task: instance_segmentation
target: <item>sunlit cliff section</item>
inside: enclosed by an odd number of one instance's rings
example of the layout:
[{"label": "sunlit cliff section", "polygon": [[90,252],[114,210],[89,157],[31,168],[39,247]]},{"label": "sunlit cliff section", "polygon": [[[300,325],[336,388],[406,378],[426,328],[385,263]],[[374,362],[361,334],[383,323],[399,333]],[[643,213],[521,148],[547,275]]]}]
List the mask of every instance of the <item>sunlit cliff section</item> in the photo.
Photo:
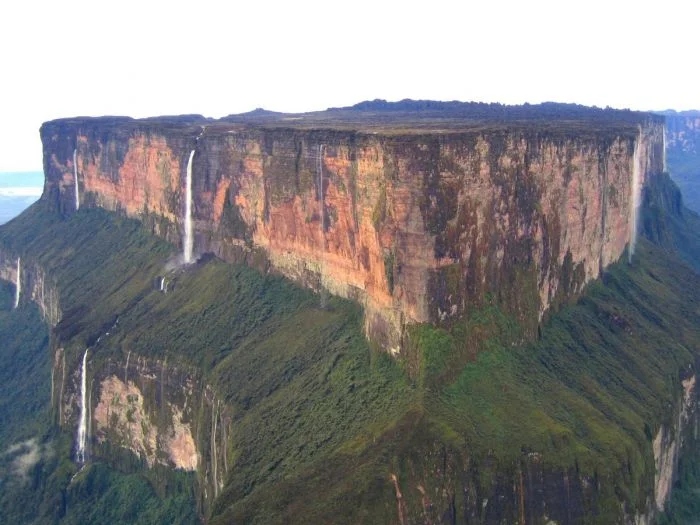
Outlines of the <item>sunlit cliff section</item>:
[{"label": "sunlit cliff section", "polygon": [[145,221],[154,232],[179,245],[184,237],[187,160],[192,152],[194,247],[196,254],[211,252],[228,261],[243,261],[278,272],[316,290],[358,300],[365,309],[365,330],[371,341],[396,355],[405,347],[406,325],[424,322],[446,325],[493,297],[533,334],[543,315],[553,306],[574,296],[605,267],[621,257],[634,233],[634,170],[642,183],[663,170],[663,119],[644,114],[555,105],[515,107],[471,104],[424,107],[366,103],[359,107],[293,116],[260,112],[214,121],[195,116],[135,120],[122,118],[70,119],[47,122],[42,128],[46,182],[43,198],[66,214],[75,211],[76,182],[82,204],[118,211]]}]

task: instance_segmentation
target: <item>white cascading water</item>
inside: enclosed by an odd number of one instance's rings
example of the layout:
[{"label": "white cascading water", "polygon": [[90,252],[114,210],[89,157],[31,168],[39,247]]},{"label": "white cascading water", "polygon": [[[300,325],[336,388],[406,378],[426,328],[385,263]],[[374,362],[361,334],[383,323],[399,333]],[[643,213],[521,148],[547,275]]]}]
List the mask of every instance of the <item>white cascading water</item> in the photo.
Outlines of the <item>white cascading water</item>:
[{"label": "white cascading water", "polygon": [[212,422],[211,443],[212,467],[214,495],[217,496],[218,494],[219,485],[217,477],[217,455],[216,440],[218,408],[218,404],[214,397],[212,400]]},{"label": "white cascading water", "polygon": [[19,304],[21,289],[21,260],[19,256],[17,259],[17,268],[16,285],[15,296],[14,309],[18,308]]},{"label": "white cascading water", "polygon": [[325,219],[324,204],[323,181],[323,144],[320,144],[318,151],[318,165],[319,187],[320,214],[321,216],[321,254],[320,289],[320,305],[322,309],[325,309],[327,300],[326,292],[322,285],[323,277],[323,272],[325,249]]},{"label": "white cascading water", "polygon": [[320,215],[321,213],[321,225],[322,243],[323,241],[325,227],[324,206],[323,183],[323,145],[321,144],[318,151],[318,163],[319,185]]},{"label": "white cascading water", "polygon": [[125,377],[124,382],[127,386],[128,384],[128,370],[130,355],[130,351],[128,351],[126,363],[125,368]]},{"label": "white cascading water", "polygon": [[666,128],[664,125],[663,132],[663,148],[662,152],[663,166],[663,172],[666,173],[668,172],[667,165],[667,148],[666,139],[667,141],[666,134]]},{"label": "white cascading water", "polygon": [[641,142],[641,132],[635,144],[633,158],[633,166],[631,192],[630,229],[630,234],[628,256],[628,260],[631,264],[635,250],[637,238],[638,218],[639,208],[641,197],[641,154],[640,150]]},{"label": "white cascading water", "polygon": [[193,235],[192,212],[192,166],[195,150],[192,150],[188,160],[186,174],[185,219],[184,217],[185,228],[183,244],[183,260],[185,264],[189,264],[191,262],[193,253]]},{"label": "white cascading water", "polygon": [[82,361],[81,376],[80,418],[78,430],[78,438],[77,461],[81,463],[85,463],[85,456],[87,436],[87,409],[86,364],[88,352],[86,348]]},{"label": "white cascading water", "polygon": [[73,156],[74,179],[75,187],[75,206],[77,212],[80,206],[79,189],[78,175],[77,164],[77,149],[74,149]]}]

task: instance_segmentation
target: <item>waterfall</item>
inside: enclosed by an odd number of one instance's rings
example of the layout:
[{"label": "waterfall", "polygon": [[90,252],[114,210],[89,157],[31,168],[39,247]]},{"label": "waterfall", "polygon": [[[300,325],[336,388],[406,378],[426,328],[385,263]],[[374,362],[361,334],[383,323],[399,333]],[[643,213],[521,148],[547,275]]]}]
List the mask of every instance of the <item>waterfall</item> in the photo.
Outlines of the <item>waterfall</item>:
[{"label": "waterfall", "polygon": [[185,264],[189,264],[192,260],[193,248],[193,236],[192,213],[192,164],[195,150],[192,150],[188,159],[186,175],[186,188],[185,219],[184,217],[185,228],[183,246],[183,260]]},{"label": "waterfall", "polygon": [[222,448],[224,466],[224,474],[228,473],[228,466],[227,451],[228,447],[226,446],[227,440],[225,420],[222,418],[221,425],[221,434],[222,436],[221,441],[224,446]]},{"label": "waterfall", "polygon": [[668,172],[667,163],[667,146],[666,139],[667,141],[666,132],[666,128],[664,125],[663,129],[663,133],[662,137],[663,137],[662,143],[663,151],[662,149],[663,168],[663,172],[666,173]]},{"label": "waterfall", "polygon": [[63,409],[62,411],[63,403],[63,392],[65,384],[65,377],[66,367],[65,356],[65,352],[61,351],[62,355],[62,372],[61,385],[59,391],[59,411],[58,409],[59,417],[59,424],[63,424]]},{"label": "waterfall", "polygon": [[318,150],[318,166],[319,188],[320,213],[321,217],[321,263],[319,271],[320,299],[320,308],[325,309],[327,301],[326,292],[323,286],[323,272],[325,249],[325,219],[324,204],[323,181],[323,144],[320,144]]},{"label": "waterfall", "polygon": [[325,220],[324,213],[324,206],[323,183],[323,145],[321,144],[318,151],[318,164],[319,186],[319,198],[320,204],[321,224],[322,246],[324,243]]},{"label": "waterfall", "polygon": [[218,403],[214,395],[212,401],[212,418],[211,445],[212,467],[214,495],[216,497],[218,493],[217,464],[217,458],[216,437],[217,427]]},{"label": "waterfall", "polygon": [[631,264],[635,250],[637,238],[638,218],[639,208],[641,196],[641,153],[640,151],[642,138],[640,129],[640,133],[634,147],[631,193],[630,226],[630,232],[628,256],[628,260]]},{"label": "waterfall", "polygon": [[85,463],[85,456],[87,436],[87,405],[86,368],[88,349],[86,349],[82,360],[81,377],[81,394],[80,398],[81,402],[80,413],[80,419],[78,431],[78,440],[77,461],[81,463]]},{"label": "waterfall", "polygon": [[77,212],[80,206],[79,187],[78,177],[77,164],[77,147],[73,153],[73,164],[74,172],[75,194],[75,206]]},{"label": "waterfall", "polygon": [[21,265],[20,267],[21,260],[19,256],[17,259],[17,268],[16,285],[15,296],[14,309],[18,308],[21,290]]},{"label": "waterfall", "polygon": [[159,290],[164,293],[165,293],[165,277],[161,276],[160,281]]},{"label": "waterfall", "polygon": [[126,363],[125,368],[125,375],[124,384],[127,385],[128,385],[128,370],[130,355],[130,351],[128,351]]}]

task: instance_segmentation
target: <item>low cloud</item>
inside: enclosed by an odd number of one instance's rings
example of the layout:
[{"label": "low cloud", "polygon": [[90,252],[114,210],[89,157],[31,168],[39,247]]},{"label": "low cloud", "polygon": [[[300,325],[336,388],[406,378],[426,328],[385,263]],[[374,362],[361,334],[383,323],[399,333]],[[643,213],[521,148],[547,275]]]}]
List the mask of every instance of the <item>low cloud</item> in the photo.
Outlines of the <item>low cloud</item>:
[{"label": "low cloud", "polygon": [[50,456],[51,452],[50,447],[39,445],[36,438],[34,438],[11,445],[2,455],[10,462],[11,473],[22,481],[28,480],[29,471],[44,457]]}]

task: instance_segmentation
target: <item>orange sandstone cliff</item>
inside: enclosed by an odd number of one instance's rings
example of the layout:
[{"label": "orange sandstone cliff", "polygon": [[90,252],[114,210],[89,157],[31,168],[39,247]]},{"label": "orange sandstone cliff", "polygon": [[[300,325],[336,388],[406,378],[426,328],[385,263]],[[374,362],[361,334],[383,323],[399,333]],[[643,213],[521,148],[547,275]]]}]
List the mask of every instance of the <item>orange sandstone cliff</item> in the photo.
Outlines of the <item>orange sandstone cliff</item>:
[{"label": "orange sandstone cliff", "polygon": [[268,267],[310,287],[357,300],[364,306],[367,337],[394,354],[400,354],[407,324],[426,322],[448,324],[485,300],[496,297],[531,333],[549,308],[579,293],[583,286],[624,254],[634,233],[635,176],[641,192],[645,182],[663,170],[663,119],[644,114],[598,110],[591,121],[584,116],[506,121],[463,118],[423,119],[420,114],[377,121],[376,114],[353,113],[351,118],[325,118],[325,114],[210,120],[195,116],[137,120],[125,118],[66,119],[45,123],[41,129],[46,180],[43,198],[66,213],[75,212],[76,183],[81,207],[97,206],[142,219],[154,232],[177,244],[183,244],[187,163],[192,150],[192,213],[195,253],[210,252],[226,260],[265,260]]}]

